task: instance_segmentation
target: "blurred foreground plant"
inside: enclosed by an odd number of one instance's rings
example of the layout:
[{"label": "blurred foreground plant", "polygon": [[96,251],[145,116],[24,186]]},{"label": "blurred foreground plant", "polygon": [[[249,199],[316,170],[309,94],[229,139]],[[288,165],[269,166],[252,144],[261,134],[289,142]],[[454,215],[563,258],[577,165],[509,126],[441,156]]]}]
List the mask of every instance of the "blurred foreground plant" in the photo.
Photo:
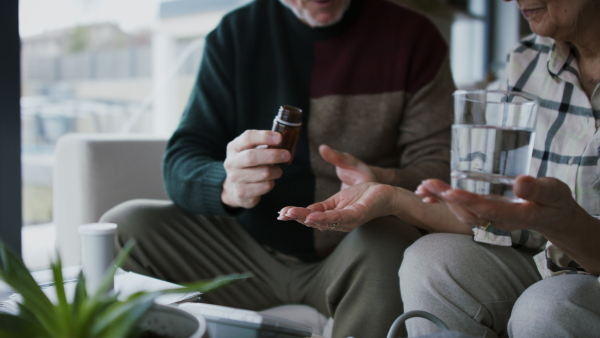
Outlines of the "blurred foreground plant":
[{"label": "blurred foreground plant", "polygon": [[249,273],[225,275],[184,285],[180,288],[149,292],[143,291],[135,293],[123,300],[118,300],[118,292],[107,292],[116,271],[123,263],[133,247],[135,242],[129,241],[118,255],[97,291],[88,297],[85,284],[85,277],[80,271],[76,284],[72,302],[68,301],[65,290],[60,257],[51,266],[58,301],[54,304],[42,290],[20,258],[0,242],[0,278],[22,296],[18,314],[0,313],[0,337],[43,337],[62,338],[129,337],[140,333],[136,326],[153,305],[156,297],[166,294],[194,292],[206,293],[221,288],[234,282],[252,277]]}]

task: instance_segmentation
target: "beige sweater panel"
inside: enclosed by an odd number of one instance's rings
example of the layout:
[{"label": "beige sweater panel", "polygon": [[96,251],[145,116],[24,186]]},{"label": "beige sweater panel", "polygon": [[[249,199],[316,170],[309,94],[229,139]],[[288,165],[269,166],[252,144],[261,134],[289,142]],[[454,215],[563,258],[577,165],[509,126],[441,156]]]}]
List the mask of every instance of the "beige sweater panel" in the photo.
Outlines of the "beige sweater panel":
[{"label": "beige sweater panel", "polygon": [[[450,142],[452,115],[452,93],[455,87],[446,61],[433,81],[412,95],[404,91],[400,91],[370,95],[358,95],[352,96],[332,95],[311,100],[310,115],[307,129],[309,142],[311,165],[316,178],[315,201],[322,201],[340,191],[341,183],[336,174],[335,167],[323,160],[318,151],[319,145],[326,144],[337,150],[349,153],[368,164],[385,168],[393,168],[401,178],[401,186],[412,191],[424,179],[434,177],[449,181]],[[333,231],[315,231],[315,247],[318,253],[327,254],[339,243],[346,233]]]}]

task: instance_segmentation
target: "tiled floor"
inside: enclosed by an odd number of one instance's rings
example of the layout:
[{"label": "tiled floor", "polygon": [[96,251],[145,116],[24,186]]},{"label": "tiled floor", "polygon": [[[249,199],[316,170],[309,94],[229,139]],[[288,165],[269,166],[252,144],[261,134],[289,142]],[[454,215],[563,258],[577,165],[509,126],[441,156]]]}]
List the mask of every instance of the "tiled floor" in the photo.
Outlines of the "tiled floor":
[{"label": "tiled floor", "polygon": [[22,253],[23,259],[27,267],[32,271],[42,270],[49,268],[51,259],[54,255],[56,238],[54,224],[29,225],[22,227]]}]

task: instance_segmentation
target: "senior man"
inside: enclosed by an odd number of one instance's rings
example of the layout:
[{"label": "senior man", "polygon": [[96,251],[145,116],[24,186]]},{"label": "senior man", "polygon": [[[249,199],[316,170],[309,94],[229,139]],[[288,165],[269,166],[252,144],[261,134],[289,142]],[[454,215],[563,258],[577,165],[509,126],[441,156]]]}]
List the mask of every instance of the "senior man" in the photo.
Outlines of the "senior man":
[{"label": "senior man", "polygon": [[[349,235],[331,230],[336,224],[320,231],[297,224],[279,222],[277,213],[283,206],[308,204],[338,192],[341,187],[371,180],[412,189],[429,176],[448,180],[449,147],[453,84],[449,68],[447,45],[433,24],[425,16],[387,0],[257,0],[226,15],[217,28],[208,36],[200,70],[181,122],[168,144],[164,161],[164,180],[171,201],[129,201],[108,212],[102,220],[119,223],[118,245],[133,237],[139,243],[125,268],[180,283],[227,273],[251,271],[256,277],[203,297],[206,302],[256,310],[287,303],[309,304],[334,320],[334,337],[384,337],[395,318],[402,312],[396,274],[405,248],[420,236],[420,232],[407,223],[388,217],[378,218]],[[280,166],[292,156],[288,150],[260,146],[277,146],[282,136],[269,130],[280,105],[293,105],[303,110],[303,127],[292,164]]]}]

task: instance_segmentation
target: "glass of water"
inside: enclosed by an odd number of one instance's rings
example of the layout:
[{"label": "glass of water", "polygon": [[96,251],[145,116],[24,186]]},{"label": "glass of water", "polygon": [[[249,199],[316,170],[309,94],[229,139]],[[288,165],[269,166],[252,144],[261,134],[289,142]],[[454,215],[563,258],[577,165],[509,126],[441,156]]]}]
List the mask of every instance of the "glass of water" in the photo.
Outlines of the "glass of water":
[{"label": "glass of water", "polygon": [[528,174],[533,147],[538,108],[541,100],[537,97],[528,93],[493,90],[459,90],[454,93],[454,122],[452,129],[451,181],[452,187],[466,190],[474,193],[504,198],[517,203],[522,201],[514,195],[512,187],[517,176]]}]

